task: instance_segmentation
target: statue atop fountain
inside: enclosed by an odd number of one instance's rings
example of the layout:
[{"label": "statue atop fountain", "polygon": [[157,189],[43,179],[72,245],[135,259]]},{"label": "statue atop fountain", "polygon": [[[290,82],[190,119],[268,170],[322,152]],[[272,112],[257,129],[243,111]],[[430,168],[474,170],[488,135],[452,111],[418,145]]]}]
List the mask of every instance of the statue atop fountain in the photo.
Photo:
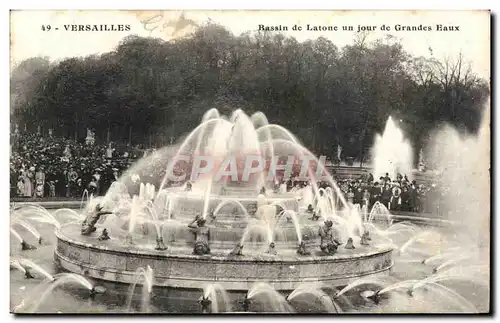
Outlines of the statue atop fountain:
[{"label": "statue atop fountain", "polygon": [[323,225],[319,229],[319,235],[321,239],[320,246],[321,250],[328,255],[332,255],[336,253],[338,246],[342,244],[334,237],[333,226],[333,222],[330,220],[326,220]]},{"label": "statue atop fountain", "polygon": [[98,204],[97,204],[94,210],[89,214],[87,216],[83,222],[82,223],[81,234],[84,235],[89,235],[94,232],[96,231],[96,229],[95,225],[97,222],[103,215],[112,214],[112,212],[106,211],[102,211],[103,207]]},{"label": "statue atop fountain", "polygon": [[193,221],[188,225],[195,238],[195,243],[193,251],[193,254],[198,255],[203,255],[210,254],[209,242],[210,236],[210,229],[205,226],[206,221],[201,215],[197,215]]}]

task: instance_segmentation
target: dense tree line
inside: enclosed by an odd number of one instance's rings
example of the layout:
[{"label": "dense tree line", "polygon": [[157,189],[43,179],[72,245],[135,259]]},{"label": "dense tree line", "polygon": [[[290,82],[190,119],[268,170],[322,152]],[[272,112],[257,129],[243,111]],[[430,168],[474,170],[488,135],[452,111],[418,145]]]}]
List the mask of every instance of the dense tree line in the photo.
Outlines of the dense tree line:
[{"label": "dense tree line", "polygon": [[461,129],[472,132],[477,130],[484,102],[489,94],[489,84],[475,75],[459,53],[452,59],[441,61],[431,58],[413,57],[391,36],[368,43],[366,34],[359,34],[351,44],[340,49],[331,41],[322,37],[301,43],[293,38],[274,33],[247,33],[236,37],[220,25],[208,24],[199,28],[189,37],[167,42],[161,39],[127,36],[112,52],[83,58],[72,58],[50,63],[46,58],[31,58],[20,63],[11,73],[11,121],[34,132],[38,124],[44,129],[53,128],[55,134],[84,139],[86,127],[96,129],[97,140],[107,140],[108,129],[112,140],[126,142],[131,134],[133,143],[165,145],[171,137],[178,138],[197,125],[205,111],[213,107],[226,114],[237,108],[242,108],[249,114],[262,110],[271,122],[286,126],[316,153],[333,154],[339,142],[345,154],[359,158],[371,147],[375,133],[381,132],[389,114],[402,121],[403,127],[417,150],[427,140],[426,136],[438,123],[448,122]]}]

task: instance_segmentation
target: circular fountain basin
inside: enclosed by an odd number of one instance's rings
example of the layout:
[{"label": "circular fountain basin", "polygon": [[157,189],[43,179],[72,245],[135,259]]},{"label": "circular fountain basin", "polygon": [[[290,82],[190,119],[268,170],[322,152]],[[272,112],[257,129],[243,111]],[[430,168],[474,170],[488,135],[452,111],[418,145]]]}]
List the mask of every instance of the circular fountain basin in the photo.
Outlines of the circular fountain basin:
[{"label": "circular fountain basin", "polygon": [[299,256],[293,248],[277,247],[278,255],[273,256],[262,252],[250,252],[243,256],[228,256],[228,249],[212,249],[212,254],[204,256],[192,255],[192,248],[185,246],[171,246],[165,251],[156,251],[154,240],[147,243],[139,242],[131,245],[121,238],[114,238],[111,231],[111,239],[106,241],[97,241],[98,233],[88,237],[80,235],[80,227],[74,223],[62,226],[56,233],[57,243],[54,258],[56,263],[64,270],[101,280],[130,284],[136,282],[137,276],[135,270],[149,266],[154,270],[154,286],[187,289],[198,289],[207,284],[217,283],[229,291],[247,291],[257,282],[265,282],[282,291],[292,290],[306,282],[322,282],[335,286],[343,286],[360,277],[376,275],[387,275],[392,267],[392,247],[358,246],[353,251],[340,247],[337,254],[330,256],[323,256],[317,245],[310,247],[311,256]]}]

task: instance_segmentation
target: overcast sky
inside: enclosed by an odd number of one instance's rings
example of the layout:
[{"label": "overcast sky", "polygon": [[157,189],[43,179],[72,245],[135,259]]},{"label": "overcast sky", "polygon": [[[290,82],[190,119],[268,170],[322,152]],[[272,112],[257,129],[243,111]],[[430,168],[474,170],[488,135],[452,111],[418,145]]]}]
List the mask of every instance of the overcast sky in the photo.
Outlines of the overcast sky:
[{"label": "overcast sky", "polygon": [[[442,59],[446,57],[455,58],[461,51],[467,61],[471,61],[474,72],[485,79],[490,77],[490,19],[489,12],[483,11],[324,11],[185,11],[185,17],[199,24],[211,20],[224,26],[237,35],[247,31],[257,31],[259,24],[271,26],[281,25],[289,27],[289,31],[284,33],[301,41],[322,36],[328,38],[339,47],[352,43],[359,25],[368,26],[377,26],[377,31],[370,33],[370,41],[384,36],[388,33],[400,39],[405,49],[412,55],[430,57],[431,53],[436,58]],[[173,28],[160,28],[165,22],[177,20],[182,13],[178,11],[170,11],[162,12],[163,17],[156,20],[157,29],[150,33],[140,21],[151,18],[160,12],[114,11],[12,11],[11,16],[11,65],[33,56],[47,56],[52,60],[58,60],[69,57],[81,56],[112,51],[122,38],[131,34],[160,37],[166,40],[182,36],[182,32],[172,36]],[[112,31],[90,32],[79,32],[65,31],[64,25],[70,24],[109,24],[129,24],[132,30],[125,32]],[[296,24],[301,25],[305,29],[307,25],[338,26],[339,31],[294,31],[290,28]],[[430,26],[433,31],[394,31],[396,24],[407,26]],[[459,26],[460,31],[436,31],[436,24],[447,26]],[[355,31],[342,31],[342,25],[352,25]],[[390,26],[391,31],[380,31],[380,25]],[[43,31],[42,26],[51,25],[51,31]]]}]

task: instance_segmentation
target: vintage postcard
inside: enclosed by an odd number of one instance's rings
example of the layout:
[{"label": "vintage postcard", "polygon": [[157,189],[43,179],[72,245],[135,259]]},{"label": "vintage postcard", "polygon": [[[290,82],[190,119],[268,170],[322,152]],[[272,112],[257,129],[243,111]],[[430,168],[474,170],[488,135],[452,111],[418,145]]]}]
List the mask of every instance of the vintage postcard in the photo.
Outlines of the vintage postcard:
[{"label": "vintage postcard", "polygon": [[34,11],[12,10],[10,20],[10,313],[123,314],[153,313],[174,314],[258,313],[393,314],[490,313],[490,37],[491,15],[489,11],[162,11]]}]

